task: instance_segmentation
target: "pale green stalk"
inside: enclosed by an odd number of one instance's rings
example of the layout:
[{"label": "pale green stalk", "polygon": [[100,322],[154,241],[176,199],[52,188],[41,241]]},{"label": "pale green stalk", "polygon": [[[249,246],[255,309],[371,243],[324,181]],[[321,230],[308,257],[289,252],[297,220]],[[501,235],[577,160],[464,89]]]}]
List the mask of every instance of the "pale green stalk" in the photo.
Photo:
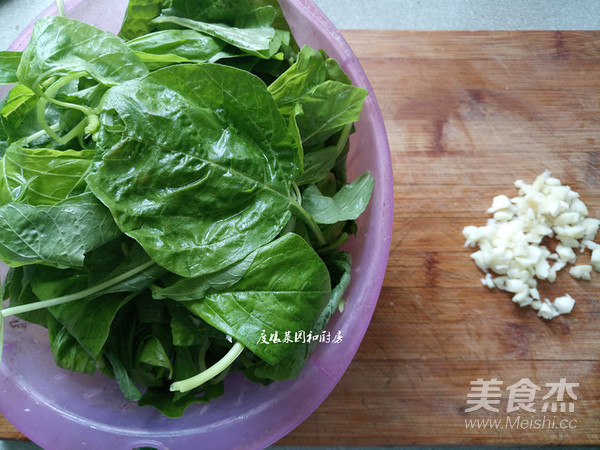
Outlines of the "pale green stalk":
[{"label": "pale green stalk", "polygon": [[309,228],[312,232],[317,240],[319,248],[326,244],[326,240],[321,230],[318,225],[310,214],[305,210],[302,207],[299,203],[290,197],[291,207],[292,213],[302,220]]},{"label": "pale green stalk", "polygon": [[[46,91],[42,93],[37,105],[37,118],[39,123],[46,132],[50,136],[59,143],[65,144],[84,131],[88,122],[87,117],[95,111],[85,106],[61,101],[54,99],[53,96],[63,87],[69,83],[89,74],[84,71],[78,71],[70,74],[61,78],[52,84]],[[46,106],[48,101],[60,106],[81,111],[86,117],[74,128],[70,132],[64,136],[58,135],[46,121]]]},{"label": "pale green stalk", "polygon": [[75,293],[47,300],[11,307],[1,310],[0,315],[4,317],[21,314],[32,311],[47,308],[74,301],[96,294],[132,277],[152,266],[155,262],[151,260],[123,274],[91,287]]},{"label": "pale green stalk", "polygon": [[222,358],[216,363],[202,372],[190,378],[172,383],[170,387],[170,391],[177,391],[184,393],[189,391],[201,385],[215,377],[228,368],[243,351],[244,347],[241,343],[236,342],[224,357]]},{"label": "pale green stalk", "polygon": [[64,7],[63,0],[56,0],[58,10],[58,14],[63,17],[65,17],[65,12]]},{"label": "pale green stalk", "polygon": [[338,157],[340,156],[349,138],[352,129],[353,123],[348,123],[350,124],[345,125],[341,133],[337,143],[336,146],[336,153]]},{"label": "pale green stalk", "polygon": [[[46,130],[43,129],[39,131],[22,139],[20,142],[22,145],[27,146],[38,139],[48,134]],[[59,128],[59,124],[57,123],[49,127],[51,129],[56,132]]]}]

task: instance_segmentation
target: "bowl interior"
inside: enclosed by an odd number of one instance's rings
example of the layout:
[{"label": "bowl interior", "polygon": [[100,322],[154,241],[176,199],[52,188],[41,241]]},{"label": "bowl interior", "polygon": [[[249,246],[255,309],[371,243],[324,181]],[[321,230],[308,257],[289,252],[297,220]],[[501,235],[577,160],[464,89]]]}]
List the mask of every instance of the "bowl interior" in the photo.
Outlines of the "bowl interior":
[{"label": "bowl interior", "polygon": [[[0,371],[0,412],[30,439],[46,449],[79,448],[120,448],[153,447],[158,449],[177,448],[197,448],[200,438],[203,448],[262,448],[282,437],[306,418],[328,395],[348,367],[366,331],[379,295],[387,263],[391,236],[392,204],[392,175],[388,142],[378,105],[367,79],[357,59],[339,33],[311,0],[281,0],[282,7],[298,43],[325,49],[329,55],[337,59],[356,84],[370,90],[361,118],[352,137],[348,168],[350,180],[369,169],[374,177],[375,186],[370,206],[359,220],[359,233],[347,246],[353,258],[352,282],[347,292],[345,313],[335,313],[328,327],[332,334],[339,330],[344,338],[341,343],[322,344],[317,347],[300,376],[296,380],[274,383],[267,387],[252,383],[239,374],[232,374],[226,378],[225,395],[204,405],[193,405],[181,418],[168,419],[150,407],[141,408],[124,400],[114,382],[100,374],[93,376],[71,373],[56,367],[49,348],[45,329],[11,318],[5,320],[4,356]],[[85,21],[111,32],[118,32],[126,5],[126,0],[107,0],[100,2],[74,0],[65,4],[68,17]],[[31,32],[30,25],[10,47],[15,50],[25,48]],[[56,13],[56,8],[52,5],[43,15]],[[0,275],[4,277],[7,268],[2,264]]]}]

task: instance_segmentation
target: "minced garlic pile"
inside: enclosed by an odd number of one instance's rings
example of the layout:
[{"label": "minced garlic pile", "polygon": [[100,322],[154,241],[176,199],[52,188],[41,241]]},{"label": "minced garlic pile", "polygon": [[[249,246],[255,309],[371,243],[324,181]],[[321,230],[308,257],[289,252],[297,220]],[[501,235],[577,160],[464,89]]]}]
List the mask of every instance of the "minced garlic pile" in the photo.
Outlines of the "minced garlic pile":
[{"label": "minced garlic pile", "polygon": [[[572,311],[575,300],[567,294],[551,301],[547,299],[541,300],[537,287],[537,279],[547,280],[552,283],[556,280],[556,273],[567,265],[576,263],[576,248],[582,253],[586,248],[592,251],[590,265],[573,265],[569,272],[575,278],[590,280],[592,268],[600,273],[600,246],[593,241],[600,224],[600,220],[588,218],[588,209],[578,194],[545,171],[531,186],[518,179],[515,183],[520,195],[511,199],[504,195],[496,196],[487,212],[494,214],[485,227],[468,226],[462,231],[467,245],[480,247],[471,257],[475,263],[487,275],[481,280],[483,285],[491,289],[495,287],[513,293],[512,300],[521,306],[532,306],[541,318],[549,319]],[[556,239],[557,243],[553,253],[541,242],[545,237]],[[493,271],[498,276],[491,276]]]}]

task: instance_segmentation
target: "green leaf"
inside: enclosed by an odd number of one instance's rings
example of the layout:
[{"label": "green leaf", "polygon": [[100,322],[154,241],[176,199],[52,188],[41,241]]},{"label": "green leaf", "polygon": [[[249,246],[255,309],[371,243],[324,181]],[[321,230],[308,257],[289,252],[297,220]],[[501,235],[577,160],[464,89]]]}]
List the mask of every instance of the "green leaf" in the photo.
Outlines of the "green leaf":
[{"label": "green leaf", "polygon": [[156,24],[166,24],[175,25],[200,32],[219,39],[241,50],[246,53],[267,59],[273,57],[279,50],[286,37],[284,32],[269,27],[247,28],[239,28],[222,24],[209,23],[173,16],[161,15],[152,22]]},{"label": "green leaf", "polygon": [[135,53],[146,66],[149,71],[153,71],[169,66],[177,64],[190,63],[195,62],[176,55],[168,54],[164,55],[160,55],[136,51]]},{"label": "green leaf", "polygon": [[139,361],[148,365],[164,369],[168,371],[168,378],[172,378],[173,369],[170,358],[160,340],[156,336],[152,336],[145,344],[140,355]]},{"label": "green leaf", "polygon": [[[0,113],[0,158],[4,156],[5,152],[9,145],[9,137],[8,132]],[[6,103],[7,98],[0,100],[0,111]]]},{"label": "green leaf", "polygon": [[50,346],[55,362],[58,366],[72,371],[85,373],[90,375],[95,373],[96,369],[96,362],[68,331],[65,327],[61,325],[58,321],[49,316],[48,319],[48,326]]},{"label": "green leaf", "polygon": [[254,254],[250,254],[248,257],[218,272],[205,276],[190,278],[181,278],[174,283],[166,287],[152,286],[153,297],[156,299],[169,299],[181,301],[201,300],[207,292],[224,290],[237,282],[244,276],[254,259]]},{"label": "green leaf", "polygon": [[[104,284],[108,284],[105,288],[79,297],[79,303],[108,294],[123,293],[139,293],[143,291],[157,279],[164,275],[166,271],[150,261],[148,256],[135,241],[122,235],[86,255],[84,262],[85,270],[79,269],[61,269],[53,267],[39,265],[27,266],[26,272],[33,290],[39,299],[47,300],[59,297],[72,296]],[[69,303],[65,305],[72,305],[75,310],[78,303]],[[136,274],[123,278],[126,274],[130,274],[133,270]],[[120,282],[111,282],[122,277]],[[64,308],[66,312],[70,308]]]},{"label": "green leaf", "polygon": [[[86,177],[89,187],[109,208],[122,231],[137,240],[158,264],[181,276],[190,277],[216,272],[240,260],[275,237],[290,217],[289,185],[297,173],[297,154],[291,145],[285,122],[263,83],[253,75],[228,67],[210,64],[170,66],[110,90],[105,97],[99,143],[118,141],[105,152],[95,171]],[[119,121],[124,123],[123,136],[115,137],[108,127]]]},{"label": "green leaf", "polygon": [[129,401],[137,401],[142,398],[142,394],[135,384],[121,358],[112,351],[109,350],[104,353],[112,367],[117,383],[125,399]]},{"label": "green leaf", "polygon": [[[126,236],[122,235],[89,253],[85,255],[84,265],[88,272],[88,288],[123,275],[152,261],[148,255],[137,242]],[[105,293],[130,292],[141,292],[150,286],[153,282],[167,273],[165,269],[156,264],[152,264],[148,268],[100,292]]]},{"label": "green leaf", "polygon": [[303,193],[302,206],[314,219],[318,224],[332,224],[340,221],[357,219],[367,207],[374,185],[374,180],[368,171],[351,183],[344,186],[332,197],[322,195],[316,186],[312,185],[306,188]]},{"label": "green leaf", "polygon": [[296,183],[300,186],[304,185],[317,183],[327,177],[330,171],[334,166],[338,156],[337,149],[335,146],[329,146],[313,151],[304,154],[304,172],[296,179]]},{"label": "green leaf", "polygon": [[0,85],[5,84],[12,84],[18,82],[16,72],[22,57],[22,52],[18,51],[0,51]]},{"label": "green leaf", "polygon": [[294,104],[299,101],[318,85],[325,82],[327,78],[327,72],[322,53],[319,52],[305,45],[300,51],[297,61],[285,72],[269,86],[268,90],[272,93],[273,97],[284,114],[290,114]]},{"label": "green leaf", "polygon": [[[6,149],[13,142],[20,140],[42,129],[37,121],[35,108],[38,100],[37,96],[31,89],[19,83],[10,90],[8,95],[5,99],[0,110],[0,135],[4,135],[0,140],[6,140]],[[47,114],[57,121],[57,117],[51,109]]]},{"label": "green leaf", "polygon": [[53,205],[69,197],[83,193],[86,186],[84,176],[91,164],[94,155],[94,151],[61,151],[50,149],[30,149],[22,147],[17,144],[12,144],[7,150],[5,156],[0,162],[0,206],[13,202],[26,203],[32,205]]},{"label": "green leaf", "polygon": [[169,324],[171,320],[171,316],[166,302],[152,301],[148,292],[145,291],[143,296],[139,297],[136,302],[136,310],[139,322],[145,324]]},{"label": "green leaf", "polygon": [[352,86],[350,80],[334,59],[328,57],[323,50],[317,51],[305,45],[300,51],[296,62],[269,86],[269,90],[273,95],[283,115],[294,114],[295,105],[301,104],[303,113],[296,118],[304,146],[323,147],[326,140],[337,133],[345,126],[358,120],[365,97],[369,94],[366,90]]},{"label": "green leaf", "polygon": [[[209,339],[223,339],[224,335],[194,314],[181,304],[173,301],[166,302],[171,315],[171,330],[173,341],[173,345],[181,347],[186,346],[196,346],[200,345],[208,348],[210,344]],[[196,368],[190,374],[180,379],[187,378],[198,372]],[[158,302],[162,304],[165,302]]]},{"label": "green leaf", "polygon": [[[348,253],[336,251],[326,257],[325,261],[332,277],[332,281],[335,285],[331,292],[330,299],[316,321],[311,331],[313,336],[321,336],[326,329],[327,324],[343,299],[343,295],[351,281],[351,258]],[[259,381],[268,380],[279,381],[296,378],[304,367],[308,358],[318,343],[317,339],[296,346],[295,352],[287,356],[277,363],[273,365],[260,361],[247,368],[245,373],[252,379]]]},{"label": "green leaf", "polygon": [[19,83],[10,90],[5,103],[0,110],[0,115],[5,123],[10,123],[13,128],[18,128],[29,111],[34,107],[37,102],[37,96],[31,89]]},{"label": "green leaf", "polygon": [[209,384],[204,386],[200,394],[195,390],[189,392],[182,396],[179,392],[171,392],[166,388],[149,388],[144,394],[139,403],[140,406],[152,406],[157,409],[166,416],[172,418],[180,417],[189,406],[195,403],[205,403],[214,398],[220,397],[224,392],[224,385],[222,381],[215,384]]},{"label": "green leaf", "polygon": [[310,246],[298,235],[289,233],[258,250],[244,277],[232,286],[217,292],[207,294],[202,301],[187,302],[186,306],[193,312],[218,329],[234,338],[259,357],[272,364],[276,363],[287,355],[294,352],[295,343],[264,344],[259,342],[262,331],[268,336],[276,331],[281,338],[286,331],[294,332],[302,330],[306,331],[311,329],[330,296],[330,278],[326,266]]},{"label": "green leaf", "polygon": [[[3,299],[10,298],[9,306],[12,307],[38,302],[39,298],[33,292],[31,284],[32,277],[35,273],[34,266],[26,266],[24,267],[10,268],[7,274],[3,288]],[[22,319],[47,328],[47,311],[45,309],[24,313],[18,316]]]},{"label": "green leaf", "polygon": [[220,0],[172,0],[172,6],[173,10],[184,17],[195,20],[216,23],[222,23],[234,26],[241,26],[244,24],[249,24],[257,26],[270,26],[279,12],[272,6],[263,7],[269,2],[259,1],[238,0],[234,1]]},{"label": "green leaf", "polygon": [[214,62],[214,58],[222,51],[226,44],[224,42],[193,30],[165,30],[142,36],[127,43],[128,47],[134,51],[149,54],[165,56],[173,56],[180,57],[183,61],[192,62]]},{"label": "green leaf", "polygon": [[104,355],[108,361],[113,374],[121,391],[126,399],[130,401],[137,401],[143,396],[135,384],[130,374],[133,372],[136,334],[140,330],[138,322],[134,313],[134,303],[130,302],[118,312],[112,325],[110,334],[105,347]]},{"label": "green leaf", "polygon": [[[82,299],[78,301],[50,307],[49,312],[77,341],[89,354],[95,357],[99,356],[108,337],[112,323],[118,311],[138,293],[128,293],[118,292],[101,294],[95,296]],[[86,288],[89,283],[89,276],[84,272],[71,269],[59,269],[42,266],[33,266],[33,270],[31,285],[33,291],[39,300],[45,300],[71,294]]]},{"label": "green leaf", "polygon": [[119,293],[117,294],[106,294],[97,298],[89,300],[83,300],[76,302],[60,305],[49,308],[50,312],[78,342],[82,346],[93,356],[99,356],[108,337],[111,325],[118,310],[132,298],[133,294],[126,295]]},{"label": "green leaf", "polygon": [[161,13],[163,0],[129,0],[122,26],[119,32],[119,36],[126,40],[130,40],[149,33],[154,27],[151,20],[155,18]]},{"label": "green leaf", "polygon": [[327,305],[323,310],[316,322],[314,329],[314,334],[321,334],[325,328],[331,317],[342,302],[344,294],[350,284],[351,278],[352,260],[350,254],[346,252],[334,251],[329,254],[324,256],[324,260],[327,266],[331,276],[333,285],[335,286],[332,290],[331,296]]},{"label": "green leaf", "polygon": [[20,82],[37,92],[39,91],[41,82],[53,76],[84,71],[99,82],[109,86],[115,85],[127,80],[143,76],[148,73],[147,68],[131,50],[116,36],[75,20],[57,16],[50,16],[38,20],[34,26],[30,43],[24,53],[17,71],[17,76]]},{"label": "green leaf", "polygon": [[367,90],[335,81],[326,81],[313,89],[302,100],[302,106],[304,114],[298,117],[298,125],[304,146],[314,145],[323,142],[348,124],[359,120],[364,101],[368,94]]},{"label": "green leaf", "polygon": [[319,50],[323,57],[325,61],[325,65],[327,74],[327,80],[335,81],[349,85],[353,84],[348,76],[339,65],[338,61],[334,59],[329,57],[324,50]]},{"label": "green leaf", "polygon": [[114,238],[120,234],[109,211],[92,195],[88,193],[66,199],[54,205],[33,206],[28,204],[10,203],[0,207],[0,259],[10,266],[15,267],[30,264],[45,264],[60,267],[82,267],[85,254]]},{"label": "green leaf", "polygon": [[[39,100],[36,94],[29,88],[19,83],[11,89],[0,110],[0,141],[5,141],[6,149],[10,143],[19,142],[23,145],[48,147],[52,146],[57,147],[57,143],[50,138],[42,129],[37,117],[37,107]],[[57,131],[73,126],[73,121],[65,121],[65,117],[61,116],[61,110],[54,104],[46,106],[46,119],[52,123],[54,127],[59,127]],[[81,112],[75,119],[79,122]],[[68,148],[77,148],[73,146]],[[4,144],[0,143],[0,147]]]}]

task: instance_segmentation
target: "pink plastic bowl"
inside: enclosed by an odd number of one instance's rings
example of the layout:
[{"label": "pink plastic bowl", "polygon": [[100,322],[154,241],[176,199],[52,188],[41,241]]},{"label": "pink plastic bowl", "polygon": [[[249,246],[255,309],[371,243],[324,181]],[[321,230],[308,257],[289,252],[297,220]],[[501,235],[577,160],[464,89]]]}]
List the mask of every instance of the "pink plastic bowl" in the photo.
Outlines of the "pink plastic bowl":
[{"label": "pink plastic bowl", "polygon": [[[392,228],[393,188],[390,154],[384,125],[376,99],[361,65],[339,32],[311,0],[281,0],[284,12],[299,43],[323,49],[339,61],[356,85],[366,88],[370,93],[353,137],[349,163],[349,178],[352,179],[369,169],[376,180],[371,204],[359,221],[359,233],[347,247],[354,261],[352,282],[346,294],[347,301],[344,313],[334,315],[328,328],[332,333],[341,331],[343,342],[318,346],[298,379],[274,383],[267,387],[252,383],[239,374],[233,374],[226,379],[225,395],[206,404],[191,406],[181,418],[167,419],[151,407],[141,408],[124,400],[114,382],[100,374],[92,376],[71,373],[56,367],[50,352],[45,329],[8,318],[5,322],[4,358],[0,370],[0,412],[25,435],[45,449],[133,449],[139,447],[153,447],[159,449],[235,449],[264,448],[284,436],[309,416],[327,396],[343,375],[355,354],[371,319],[382,285],[388,258]],[[90,23],[110,32],[118,32],[127,2],[123,0],[86,1],[74,0],[65,4],[67,16]],[[28,26],[11,46],[12,50],[25,49],[33,26]],[[51,6],[42,15],[56,14],[56,6]],[[7,268],[3,265],[0,273],[3,277]]]}]

